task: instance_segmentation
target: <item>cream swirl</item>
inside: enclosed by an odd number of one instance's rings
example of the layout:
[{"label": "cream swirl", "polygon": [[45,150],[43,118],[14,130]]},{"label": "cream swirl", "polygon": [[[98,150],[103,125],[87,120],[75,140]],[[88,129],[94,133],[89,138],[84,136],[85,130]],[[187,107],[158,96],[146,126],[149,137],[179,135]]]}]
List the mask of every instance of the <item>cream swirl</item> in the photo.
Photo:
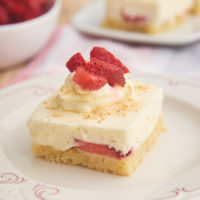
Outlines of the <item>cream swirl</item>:
[{"label": "cream swirl", "polygon": [[75,73],[71,73],[71,75],[70,73],[65,81],[65,84],[60,88],[54,100],[54,104],[59,108],[63,110],[77,112],[81,113],[84,112],[90,112],[94,109],[98,107],[105,107],[124,100],[128,98],[132,98],[134,89],[133,82],[129,79],[127,75],[125,75],[125,77],[126,83],[124,87],[120,86],[115,86],[113,87],[108,84],[104,85],[105,86],[97,90],[92,91],[86,90],[81,89],[72,79]]}]

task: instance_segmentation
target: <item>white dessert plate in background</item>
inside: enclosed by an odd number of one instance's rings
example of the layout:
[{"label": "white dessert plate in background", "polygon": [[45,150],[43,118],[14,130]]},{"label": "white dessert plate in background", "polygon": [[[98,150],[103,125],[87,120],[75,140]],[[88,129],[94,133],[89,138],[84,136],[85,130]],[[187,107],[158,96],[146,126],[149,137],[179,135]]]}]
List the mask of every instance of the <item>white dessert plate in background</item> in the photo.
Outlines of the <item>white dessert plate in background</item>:
[{"label": "white dessert plate in background", "polygon": [[164,88],[165,93],[164,108],[164,120],[168,131],[162,134],[150,152],[146,154],[143,162],[135,173],[130,177],[124,177],[107,174],[76,166],[70,166],[47,162],[32,155],[30,151],[31,140],[26,125],[27,120],[38,103],[44,99],[63,83],[66,76],[52,76],[35,79],[4,89],[0,93],[0,188],[0,199],[7,200],[19,200],[23,199],[34,200],[60,200],[69,199],[78,200],[83,199],[92,200],[113,199],[120,200],[126,198],[126,200],[172,200],[180,199],[183,200],[200,200],[200,102],[200,84],[172,78],[151,75],[139,74],[134,74],[133,79],[142,81],[159,85]]},{"label": "white dessert plate in background", "polygon": [[74,27],[78,30],[82,32],[90,35],[109,38],[126,42],[133,43],[154,44],[159,45],[176,46],[180,46],[192,43],[200,39],[200,15],[194,16],[189,17],[189,20],[185,21],[183,24],[169,32],[157,35],[153,35],[133,32],[123,31],[105,28],[101,26],[101,24],[105,16],[105,6],[103,0],[98,0],[86,7],[77,12],[74,16],[72,20]]}]

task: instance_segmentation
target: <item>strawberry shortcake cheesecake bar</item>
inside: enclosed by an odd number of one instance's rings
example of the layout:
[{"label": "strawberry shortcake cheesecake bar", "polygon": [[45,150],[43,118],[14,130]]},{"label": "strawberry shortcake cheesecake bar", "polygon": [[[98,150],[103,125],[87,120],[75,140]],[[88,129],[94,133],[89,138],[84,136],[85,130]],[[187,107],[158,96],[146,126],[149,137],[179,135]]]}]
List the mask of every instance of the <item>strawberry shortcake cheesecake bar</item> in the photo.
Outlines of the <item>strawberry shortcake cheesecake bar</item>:
[{"label": "strawberry shortcake cheesecake bar", "polygon": [[[147,33],[153,33],[153,34],[162,32],[173,28],[180,24],[185,20],[190,13],[191,9],[198,6],[198,0],[124,0],[105,0],[106,14],[105,19],[103,25],[106,27],[125,30],[131,31],[135,31]],[[196,6],[194,6],[194,1],[195,1]]]},{"label": "strawberry shortcake cheesecake bar", "polygon": [[79,52],[70,58],[66,65],[70,72],[64,83],[54,94],[44,101],[40,103],[29,119],[27,124],[31,134],[32,142],[32,151],[36,156],[41,157],[49,161],[74,165],[81,165],[99,171],[112,173],[118,175],[130,176],[141,162],[146,152],[150,150],[152,146],[160,134],[164,129],[162,118],[162,112],[163,90],[159,87],[131,80],[128,75],[129,69],[118,59],[112,54],[102,47],[94,47],[90,53],[90,61],[87,63]]}]

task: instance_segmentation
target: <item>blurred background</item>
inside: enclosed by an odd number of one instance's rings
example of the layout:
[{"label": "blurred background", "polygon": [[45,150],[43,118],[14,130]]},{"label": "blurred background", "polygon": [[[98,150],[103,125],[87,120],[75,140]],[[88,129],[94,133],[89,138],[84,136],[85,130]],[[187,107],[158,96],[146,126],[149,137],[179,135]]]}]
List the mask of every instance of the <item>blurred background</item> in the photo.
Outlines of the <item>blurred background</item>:
[{"label": "blurred background", "polygon": [[[139,44],[124,38],[125,42],[110,37],[106,37],[102,34],[96,35],[81,33],[71,24],[74,14],[81,11],[84,7],[103,0],[62,0],[64,1],[57,0],[54,2],[51,0],[39,0],[35,1],[31,0],[0,0],[0,84],[1,88],[32,78],[44,75],[66,72],[65,63],[71,55],[77,52],[82,52],[84,56],[88,56],[90,49],[94,46],[103,46],[113,53],[118,57],[130,68],[132,73],[137,72],[159,74],[184,78],[200,81],[200,44],[197,39],[191,43],[183,40],[187,45],[166,45],[167,39],[164,46],[162,43],[159,45],[149,44],[145,42]],[[159,42],[162,36],[148,36],[136,34],[137,38]],[[99,14],[95,14],[96,11],[89,13],[85,10],[85,15],[92,15],[92,23],[99,20]],[[93,27],[90,27],[86,24],[82,24],[82,29],[87,28],[93,31]],[[118,36],[123,37],[127,37],[123,32],[117,32]],[[19,2],[25,2],[26,6],[19,4]],[[10,16],[6,13],[9,9]],[[199,33],[194,36],[200,36],[199,32]],[[185,37],[188,41],[189,36]],[[30,8],[30,12],[26,11]],[[194,26],[190,23],[190,27]],[[112,37],[112,32],[109,33]],[[92,7],[89,9],[92,11]]]}]

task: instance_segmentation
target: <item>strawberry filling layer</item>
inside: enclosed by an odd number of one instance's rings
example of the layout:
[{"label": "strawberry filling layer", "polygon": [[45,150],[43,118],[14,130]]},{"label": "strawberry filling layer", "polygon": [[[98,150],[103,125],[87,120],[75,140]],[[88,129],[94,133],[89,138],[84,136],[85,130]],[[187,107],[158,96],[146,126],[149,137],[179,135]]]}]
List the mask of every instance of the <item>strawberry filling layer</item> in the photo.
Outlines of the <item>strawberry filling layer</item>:
[{"label": "strawberry filling layer", "polygon": [[117,151],[113,148],[111,148],[107,145],[93,143],[87,142],[81,141],[83,140],[75,139],[76,145],[77,143],[77,145],[76,149],[77,148],[83,151],[97,154],[102,155],[108,156],[109,157],[113,157],[119,159],[127,157],[133,153],[132,149],[127,153],[124,155],[121,151]]},{"label": "strawberry filling layer", "polygon": [[140,25],[141,23],[141,25],[147,22],[147,18],[144,16],[134,16],[126,13],[122,11],[121,14],[122,17],[124,21],[131,23],[137,24]]}]

